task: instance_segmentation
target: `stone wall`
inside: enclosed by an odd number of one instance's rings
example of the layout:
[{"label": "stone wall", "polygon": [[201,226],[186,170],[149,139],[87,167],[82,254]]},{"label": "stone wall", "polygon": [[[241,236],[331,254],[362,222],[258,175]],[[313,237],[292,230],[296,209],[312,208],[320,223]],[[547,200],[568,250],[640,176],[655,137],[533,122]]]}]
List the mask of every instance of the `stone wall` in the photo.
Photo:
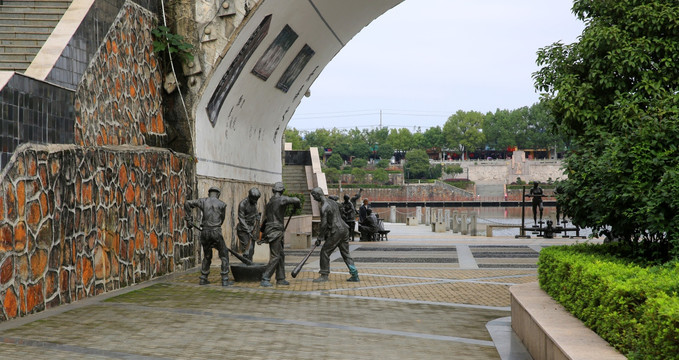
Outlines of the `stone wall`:
[{"label": "stone wall", "polygon": [[[198,176],[197,181],[198,194],[194,195],[191,199],[206,197],[208,196],[208,188],[213,187],[220,189],[220,199],[227,204],[225,221],[222,227],[222,233],[227,246],[234,248],[234,241],[238,241],[236,233],[236,226],[238,222],[238,206],[241,201],[248,196],[248,191],[253,187],[257,187],[261,194],[258,204],[259,211],[263,213],[265,205],[272,196],[272,184],[266,184],[208,177]],[[194,219],[198,219],[198,211],[196,210],[194,215]],[[195,241],[199,240],[196,232],[196,235]]]},{"label": "stone wall", "polygon": [[[390,188],[378,189],[376,188],[364,189],[360,202],[367,198],[371,201],[384,202],[405,202],[409,201],[428,202],[463,201],[468,201],[469,197],[452,190],[448,187],[440,184],[411,184],[396,188]],[[329,195],[338,195],[342,200],[344,193],[353,197],[359,190],[354,188],[350,189],[344,189],[340,194],[338,188],[328,188]]]},{"label": "stone wall", "polygon": [[183,202],[193,187],[193,161],[187,156],[177,155],[165,150],[145,147],[109,148],[86,148],[58,145],[23,145],[17,151],[8,166],[0,176],[0,256],[0,320],[6,320],[130,285],[174,271],[195,266],[194,247],[184,222]]},{"label": "stone wall", "polygon": [[76,90],[75,105],[76,116],[75,137],[75,144],[86,146],[116,145],[123,144],[139,145],[148,143],[160,144],[158,137],[164,137],[165,132],[161,99],[162,77],[156,55],[153,51],[153,39],[151,33],[157,21],[154,15],[142,7],[128,1],[123,7],[89,66]]}]

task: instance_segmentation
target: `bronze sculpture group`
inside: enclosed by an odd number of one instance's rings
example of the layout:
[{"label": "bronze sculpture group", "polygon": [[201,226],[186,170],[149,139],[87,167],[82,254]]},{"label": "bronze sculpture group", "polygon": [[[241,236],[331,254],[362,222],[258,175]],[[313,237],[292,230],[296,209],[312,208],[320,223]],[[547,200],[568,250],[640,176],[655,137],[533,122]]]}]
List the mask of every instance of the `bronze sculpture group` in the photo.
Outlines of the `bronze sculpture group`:
[{"label": "bronze sculpture group", "polygon": [[[261,277],[260,287],[272,287],[271,278],[275,273],[276,285],[289,285],[285,273],[284,235],[291,216],[285,221],[286,209],[290,206],[297,208],[301,205],[300,199],[283,195],[285,188],[282,182],[278,182],[272,187],[273,195],[265,205],[264,216],[258,211],[257,203],[261,195],[257,188],[251,188],[248,192],[248,196],[238,204],[238,223],[236,227],[237,238],[232,243],[232,249],[227,248],[222,233],[222,225],[225,218],[227,205],[219,199],[220,190],[214,187],[209,189],[207,197],[194,200],[187,200],[184,206],[186,220],[190,227],[194,227],[200,231],[200,242],[203,252],[199,285],[209,284],[208,278],[212,259],[212,250],[217,249],[221,262],[221,286],[228,286],[233,283],[228,280],[229,268],[228,252],[230,252],[246,264],[251,265],[254,253],[255,245],[265,243],[269,245],[270,256]],[[330,256],[338,247],[351,275],[346,281],[359,282],[358,272],[350,255],[348,243],[352,233],[348,224],[348,215],[355,221],[355,202],[360,196],[361,190],[353,199],[344,198],[354,210],[350,213],[348,206],[341,209],[338,202],[329,200],[320,188],[314,188],[311,192],[311,196],[320,203],[321,221],[319,232],[314,248],[323,242],[320,258],[320,277],[313,282],[323,282],[328,280]],[[190,211],[195,208],[199,209],[202,214],[201,225],[194,223]],[[305,263],[299,263],[297,273]]]}]

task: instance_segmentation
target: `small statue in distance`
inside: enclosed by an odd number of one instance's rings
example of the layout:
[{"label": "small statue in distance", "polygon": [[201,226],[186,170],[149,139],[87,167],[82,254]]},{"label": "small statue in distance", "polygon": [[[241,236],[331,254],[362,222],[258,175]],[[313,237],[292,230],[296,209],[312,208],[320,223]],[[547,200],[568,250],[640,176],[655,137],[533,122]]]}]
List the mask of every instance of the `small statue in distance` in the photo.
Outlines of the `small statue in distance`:
[{"label": "small statue in distance", "polygon": [[526,196],[532,198],[532,207],[534,222],[537,226],[538,222],[537,217],[537,211],[539,207],[539,215],[540,223],[542,223],[543,209],[544,211],[543,203],[542,199],[544,195],[543,189],[539,185],[539,181],[534,181],[533,186],[530,191],[530,193]]},{"label": "small statue in distance", "polygon": [[[226,204],[219,199],[220,190],[212,186],[208,191],[208,197],[194,200],[187,200],[184,205],[186,215],[185,220],[192,226],[200,230],[200,241],[203,251],[203,258],[201,268],[201,275],[199,279],[199,284],[204,285],[209,284],[208,277],[212,259],[212,248],[217,249],[221,262],[221,273],[222,286],[227,286],[232,283],[228,280],[229,267],[228,251],[222,235],[221,227],[224,221],[225,217]],[[203,214],[200,227],[195,224],[191,216],[191,208],[199,208]]]}]

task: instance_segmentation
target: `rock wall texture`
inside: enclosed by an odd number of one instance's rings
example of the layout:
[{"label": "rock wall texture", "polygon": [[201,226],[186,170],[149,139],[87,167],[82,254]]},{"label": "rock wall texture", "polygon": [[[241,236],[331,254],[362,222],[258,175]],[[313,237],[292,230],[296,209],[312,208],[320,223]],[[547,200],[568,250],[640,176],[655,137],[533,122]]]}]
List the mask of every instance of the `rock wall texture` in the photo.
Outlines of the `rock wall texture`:
[{"label": "rock wall texture", "polygon": [[122,144],[139,145],[148,143],[159,144],[159,139],[165,136],[165,131],[161,101],[162,78],[157,57],[153,50],[153,40],[151,31],[156,25],[157,21],[154,15],[142,7],[131,2],[126,2],[89,66],[76,90],[75,105],[76,116],[75,135],[75,144],[87,146],[118,145]]},{"label": "rock wall texture", "polygon": [[177,270],[195,266],[194,247],[183,221],[184,213],[183,205],[187,190],[193,188],[193,165],[190,158],[159,149],[130,147],[124,150],[52,145],[48,146],[21,146],[2,176],[0,205],[0,300],[2,304],[1,321],[144,281]]}]

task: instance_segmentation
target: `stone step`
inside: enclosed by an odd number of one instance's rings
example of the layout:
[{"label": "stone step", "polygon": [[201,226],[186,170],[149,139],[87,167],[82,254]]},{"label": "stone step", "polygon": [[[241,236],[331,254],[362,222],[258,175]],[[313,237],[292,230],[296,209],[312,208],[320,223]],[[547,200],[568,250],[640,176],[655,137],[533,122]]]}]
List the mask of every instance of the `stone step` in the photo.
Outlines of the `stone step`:
[{"label": "stone step", "polygon": [[2,0],[2,6],[13,7],[25,7],[23,8],[39,6],[44,7],[48,7],[67,8],[72,2],[72,0],[42,0],[38,1],[22,0]]},{"label": "stone step", "polygon": [[47,26],[43,24],[36,24],[35,26],[29,25],[5,25],[4,23],[0,23],[0,32],[13,32],[17,33],[30,32],[36,33],[34,32],[46,33],[51,34],[55,26]]},{"label": "stone step", "polygon": [[41,44],[39,45],[0,45],[0,59],[2,59],[4,54],[13,54],[28,53],[37,54],[42,46]]},{"label": "stone step", "polygon": [[25,40],[23,39],[37,40],[41,40],[43,41],[47,39],[52,32],[38,31],[27,31],[23,32],[9,31],[0,31],[0,38],[7,39],[18,39]]},{"label": "stone step", "polygon": [[33,53],[21,52],[13,53],[3,52],[4,50],[0,48],[0,63],[21,63],[26,62],[30,63],[37,53]]},{"label": "stone step", "polygon": [[[60,18],[52,19],[41,17],[26,17],[25,14],[16,14],[19,15],[25,15],[23,16],[15,16],[4,14],[0,14],[0,24],[5,25],[23,25],[30,26],[43,27],[48,26],[54,28],[58,23]],[[35,14],[39,16],[41,14]]]},{"label": "stone step", "polygon": [[46,38],[34,39],[28,39],[6,38],[0,36],[0,46],[24,46],[29,47],[36,46],[41,47],[44,42]]},{"label": "stone step", "polygon": [[48,21],[59,21],[62,17],[64,13],[62,10],[58,12],[51,13],[29,12],[24,12],[8,13],[0,12],[0,18],[2,19],[6,18],[17,19],[36,19]]},{"label": "stone step", "polygon": [[15,13],[24,14],[29,13],[52,14],[63,15],[67,8],[58,7],[50,6],[33,6],[29,7],[0,5],[0,14],[17,14]]},{"label": "stone step", "polygon": [[22,73],[27,69],[31,62],[32,61],[11,61],[13,62],[6,61],[2,61],[4,62],[0,62],[0,71],[15,71],[21,73]]}]

